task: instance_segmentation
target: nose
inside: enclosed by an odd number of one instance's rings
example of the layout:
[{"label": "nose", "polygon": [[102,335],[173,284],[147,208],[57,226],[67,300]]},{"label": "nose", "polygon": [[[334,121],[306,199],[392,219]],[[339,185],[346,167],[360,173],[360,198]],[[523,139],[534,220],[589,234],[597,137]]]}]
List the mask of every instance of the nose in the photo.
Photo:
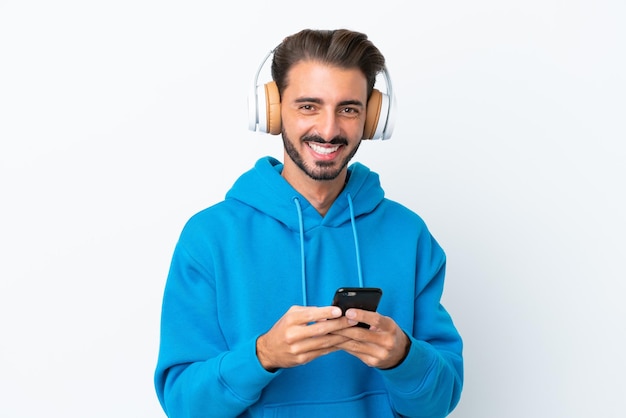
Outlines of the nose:
[{"label": "nose", "polygon": [[329,141],[336,137],[340,135],[341,130],[338,115],[333,111],[328,111],[321,114],[318,120],[317,129],[319,135],[326,140]]}]

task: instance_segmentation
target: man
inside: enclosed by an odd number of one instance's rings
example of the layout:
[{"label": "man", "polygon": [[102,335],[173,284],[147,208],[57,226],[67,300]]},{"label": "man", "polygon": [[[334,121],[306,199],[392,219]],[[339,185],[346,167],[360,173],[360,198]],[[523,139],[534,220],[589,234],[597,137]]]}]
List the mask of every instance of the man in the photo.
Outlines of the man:
[{"label": "man", "polygon": [[[281,103],[271,124],[283,135],[284,163],[267,156],[236,181],[225,200],[191,217],[184,228],[175,250],[163,298],[160,351],[155,376],[156,392],[168,417],[445,417],[459,402],[463,381],[462,341],[450,317],[440,303],[445,273],[445,255],[418,215],[385,197],[376,174],[360,163],[349,164],[362,140],[376,76],[385,69],[385,59],[364,34],[346,30],[326,31],[304,30],[286,38],[274,51],[272,73]],[[336,289],[346,286],[382,288],[383,294],[377,312],[349,308],[344,315],[337,306],[329,306]],[[360,322],[369,324],[369,328],[355,326]]]}]

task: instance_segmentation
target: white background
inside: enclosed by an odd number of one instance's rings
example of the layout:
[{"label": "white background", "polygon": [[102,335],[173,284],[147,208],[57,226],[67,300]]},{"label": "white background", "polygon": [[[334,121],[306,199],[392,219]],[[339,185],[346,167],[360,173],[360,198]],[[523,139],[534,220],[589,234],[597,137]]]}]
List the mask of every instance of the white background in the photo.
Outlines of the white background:
[{"label": "white background", "polygon": [[265,154],[282,158],[281,139],[247,131],[246,100],[252,77],[264,55],[285,36],[304,28],[348,28],[366,32],[386,55],[398,102],[397,128],[391,141],[364,143],[356,158],[380,173],[388,197],[400,201],[422,215],[447,252],[449,263],[444,301],[465,339],[466,388],[454,418],[622,417],[626,367],[622,349],[626,268],[625,222],[626,4],[620,0],[542,1],[336,2],[253,1],[216,3],[203,1],[0,1],[0,414],[4,417],[163,417],[151,381],[157,353],[161,296],[173,246],[188,216],[222,198],[237,176]]}]

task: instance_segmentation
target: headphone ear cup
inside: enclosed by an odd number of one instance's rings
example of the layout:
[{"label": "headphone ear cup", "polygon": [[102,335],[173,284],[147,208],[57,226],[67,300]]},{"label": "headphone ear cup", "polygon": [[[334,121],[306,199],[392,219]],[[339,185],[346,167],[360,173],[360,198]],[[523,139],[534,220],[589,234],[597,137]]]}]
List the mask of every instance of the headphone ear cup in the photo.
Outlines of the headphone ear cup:
[{"label": "headphone ear cup", "polygon": [[379,122],[382,110],[383,104],[383,93],[376,89],[373,90],[367,104],[366,114],[366,118],[363,135],[363,139],[373,139],[376,132]]},{"label": "headphone ear cup", "polygon": [[273,135],[277,135],[281,133],[282,126],[281,122],[280,101],[280,95],[276,83],[272,81],[265,84],[265,92],[267,115],[267,132]]}]

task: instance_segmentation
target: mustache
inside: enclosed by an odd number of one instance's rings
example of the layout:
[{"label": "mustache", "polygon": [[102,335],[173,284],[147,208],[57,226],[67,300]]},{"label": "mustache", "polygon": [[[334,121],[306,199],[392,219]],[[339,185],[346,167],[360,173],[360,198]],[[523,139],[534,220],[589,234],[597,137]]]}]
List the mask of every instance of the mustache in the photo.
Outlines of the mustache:
[{"label": "mustache", "polygon": [[347,138],[342,136],[337,136],[333,138],[329,141],[327,141],[319,135],[307,135],[300,138],[304,142],[313,142],[322,144],[343,145],[348,145]]}]

